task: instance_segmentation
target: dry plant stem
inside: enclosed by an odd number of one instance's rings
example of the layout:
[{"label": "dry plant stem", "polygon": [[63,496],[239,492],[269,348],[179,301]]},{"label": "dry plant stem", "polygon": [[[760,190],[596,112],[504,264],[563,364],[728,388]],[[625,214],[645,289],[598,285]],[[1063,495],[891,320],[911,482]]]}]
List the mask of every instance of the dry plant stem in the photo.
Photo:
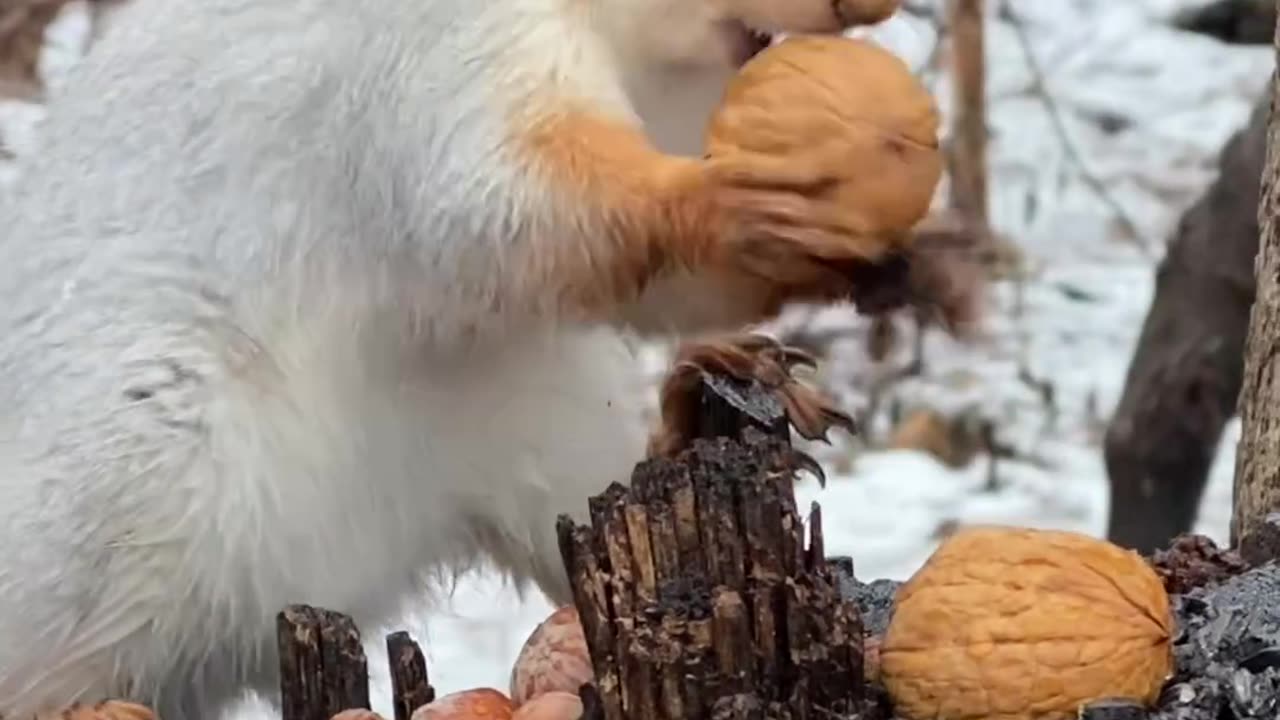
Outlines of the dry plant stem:
[{"label": "dry plant stem", "polygon": [[794,502],[794,453],[784,438],[765,436],[754,422],[713,440],[701,439],[675,460],[655,458],[637,465],[629,489],[617,483],[589,501],[590,523],[582,526],[562,515],[557,529],[596,676],[600,709],[608,720],[638,720],[766,717],[782,719],[851,716],[862,706],[862,630],[856,607],[840,598],[832,570],[823,558],[820,512],[812,510],[813,537],[806,547],[801,519]]},{"label": "dry plant stem", "polygon": [[327,720],[340,712],[350,709],[370,709],[367,664],[359,633],[350,617],[338,613],[303,605],[293,605],[280,612],[277,617],[282,713],[283,720]]}]

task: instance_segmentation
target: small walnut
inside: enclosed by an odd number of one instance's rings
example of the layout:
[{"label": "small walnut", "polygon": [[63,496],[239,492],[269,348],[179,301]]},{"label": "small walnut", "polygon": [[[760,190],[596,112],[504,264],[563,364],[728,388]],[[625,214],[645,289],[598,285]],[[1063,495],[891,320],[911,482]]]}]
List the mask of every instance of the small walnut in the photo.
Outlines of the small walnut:
[{"label": "small walnut", "polygon": [[1152,704],[1173,668],[1172,646],[1173,622],[1169,599],[1159,578],[1138,554],[1077,533],[1007,528],[965,528],[949,538],[896,594],[895,612],[880,649],[881,676],[899,715],[907,720],[1063,720],[1076,717],[1080,705],[1099,698],[1125,698]]},{"label": "small walnut", "polygon": [[901,59],[869,42],[842,37],[795,36],[769,47],[746,64],[731,82],[708,127],[704,146],[711,157],[747,152],[786,158],[802,156],[819,148],[847,161],[847,172],[834,192],[847,213],[840,218],[843,225],[869,235],[905,234],[926,214],[943,170],[938,138],[939,114],[933,98]]},{"label": "small walnut", "polygon": [[541,694],[519,707],[513,716],[511,720],[579,720],[583,713],[583,703],[577,694],[563,691],[552,691]]},{"label": "small walnut", "polygon": [[414,711],[410,720],[511,720],[515,708],[509,698],[498,690],[490,688],[476,688],[446,695]]},{"label": "small walnut", "polygon": [[894,428],[887,444],[889,448],[914,450],[926,453],[951,468],[963,468],[971,462],[981,448],[980,421],[969,413],[960,413],[952,417],[930,408],[923,408],[912,412]]},{"label": "small walnut", "polygon": [[332,716],[331,720],[385,720],[380,714],[368,709],[349,709]]},{"label": "small walnut", "polygon": [[550,691],[564,691],[576,694],[582,685],[593,681],[594,674],[584,634],[576,608],[570,605],[558,609],[539,625],[527,639],[513,667],[510,691],[513,702],[518,707],[537,696]]}]

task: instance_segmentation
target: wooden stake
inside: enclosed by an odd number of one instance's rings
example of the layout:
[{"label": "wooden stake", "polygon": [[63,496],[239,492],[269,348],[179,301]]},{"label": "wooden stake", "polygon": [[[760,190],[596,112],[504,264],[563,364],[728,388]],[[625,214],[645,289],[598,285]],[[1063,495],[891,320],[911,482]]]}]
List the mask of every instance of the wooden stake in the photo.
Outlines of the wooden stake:
[{"label": "wooden stake", "polygon": [[282,720],[328,720],[341,711],[351,709],[370,709],[367,663],[359,632],[350,618],[339,613],[303,605],[291,605],[277,615],[277,621],[282,711]]},{"label": "wooden stake", "polygon": [[437,695],[429,682],[425,658],[418,644],[414,642],[407,632],[399,631],[387,635],[386,641],[392,685],[394,720],[409,720],[414,710],[433,701]]}]

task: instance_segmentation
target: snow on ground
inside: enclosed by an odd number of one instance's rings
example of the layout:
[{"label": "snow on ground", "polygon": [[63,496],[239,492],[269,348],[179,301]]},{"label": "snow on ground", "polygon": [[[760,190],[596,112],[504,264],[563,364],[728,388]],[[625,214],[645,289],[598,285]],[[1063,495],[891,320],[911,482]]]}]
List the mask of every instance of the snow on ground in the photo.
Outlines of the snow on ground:
[{"label": "snow on ground", "polygon": [[[997,490],[986,490],[987,461],[981,457],[963,470],[950,470],[922,452],[859,449],[845,440],[818,451],[830,477],[825,491],[808,479],[799,485],[799,501],[822,503],[829,551],[854,556],[860,576],[906,578],[935,548],[940,528],[951,523],[997,522],[1103,533],[1108,495],[1100,445],[1101,431],[1120,391],[1131,350],[1152,293],[1153,265],[1178,214],[1213,177],[1215,156],[1228,135],[1243,124],[1255,97],[1265,88],[1273,62],[1267,48],[1234,48],[1168,29],[1159,22],[1188,1],[1017,0],[1011,4],[1044,73],[1044,82],[1089,172],[1101,180],[1152,250],[1146,255],[1129,242],[1109,206],[1094,195],[1064,148],[1041,101],[1013,26],[992,16],[988,41],[993,223],[1025,252],[1031,271],[1023,284],[1020,313],[1013,282],[991,288],[990,319],[981,338],[965,346],[931,332],[927,339],[926,372],[889,390],[896,402],[951,412],[969,408],[996,422],[998,439],[1017,448],[1017,458],[999,463]],[[529,630],[552,609],[536,593],[524,598],[489,575],[464,578],[445,607],[411,612],[390,627],[410,630],[425,648],[434,684],[443,692],[483,685],[505,688],[511,663]],[[791,313],[777,324],[781,328],[801,323],[839,334],[821,376],[852,407],[863,407],[873,371],[861,347],[865,323],[835,310]],[[1204,501],[1198,530],[1222,541],[1226,536],[1237,424],[1230,425]],[[0,101],[0,144],[20,157],[37,158],[39,107]],[[919,67],[935,45],[931,23],[906,17],[877,28],[872,35]],[[74,5],[51,30],[47,67],[60,72],[71,69],[87,28],[83,9]],[[379,628],[367,628],[377,709],[386,711],[388,684]],[[1053,384],[1053,409],[1019,373]],[[268,716],[252,703],[235,715],[245,720]],[[951,104],[943,80],[934,80],[945,113]],[[15,168],[0,161],[0,187],[15,176]],[[884,434],[886,417],[873,420],[872,433]]]}]

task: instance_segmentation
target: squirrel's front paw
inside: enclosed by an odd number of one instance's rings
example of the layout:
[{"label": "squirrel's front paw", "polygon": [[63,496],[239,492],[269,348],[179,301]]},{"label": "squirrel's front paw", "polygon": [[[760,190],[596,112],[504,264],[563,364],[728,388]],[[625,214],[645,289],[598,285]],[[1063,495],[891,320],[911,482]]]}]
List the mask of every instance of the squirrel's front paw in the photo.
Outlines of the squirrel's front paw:
[{"label": "squirrel's front paw", "polygon": [[121,701],[104,701],[93,705],[83,704],[76,704],[64,710],[57,716],[59,720],[156,720],[155,714],[148,708],[142,705]]},{"label": "squirrel's front paw", "polygon": [[723,219],[722,233],[715,258],[728,271],[747,276],[772,288],[778,302],[853,300],[863,312],[879,311],[906,304],[907,268],[902,249],[904,234],[871,227],[839,200],[839,185],[847,171],[843,166],[854,161],[838,146],[816,146],[804,153],[779,156],[743,151],[706,160],[704,167],[710,194]]},{"label": "squirrel's front paw", "polygon": [[[650,438],[649,456],[672,456],[689,446],[696,432],[702,372],[721,373],[740,380],[756,380],[778,398],[786,413],[788,421],[799,435],[807,439],[825,439],[829,428],[841,427],[852,433],[856,431],[855,422],[849,415],[838,409],[828,397],[798,381],[790,372],[797,365],[815,366],[815,359],[799,349],[785,346],[767,336],[751,333],[742,333],[714,339],[689,342],[681,346],[674,359],[673,366],[662,385],[660,393],[661,428]],[[800,455],[801,460],[821,477],[821,471],[811,459]]]}]

